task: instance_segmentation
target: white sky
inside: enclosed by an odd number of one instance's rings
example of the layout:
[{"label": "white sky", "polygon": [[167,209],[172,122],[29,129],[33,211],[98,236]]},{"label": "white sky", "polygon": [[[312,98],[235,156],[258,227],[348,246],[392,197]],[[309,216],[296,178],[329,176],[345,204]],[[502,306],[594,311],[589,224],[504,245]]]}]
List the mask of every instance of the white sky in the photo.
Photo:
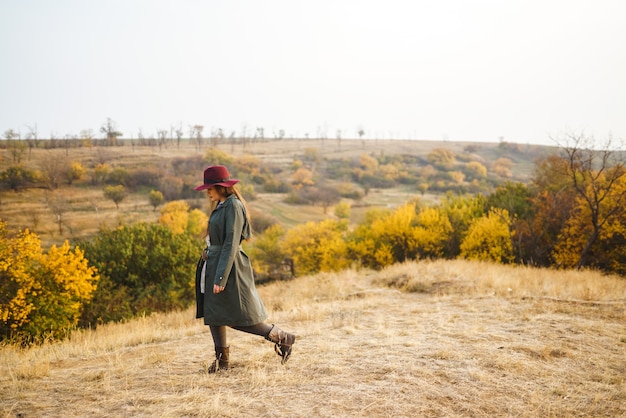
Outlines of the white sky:
[{"label": "white sky", "polygon": [[157,130],[182,125],[186,136],[189,124],[205,125],[205,135],[217,128],[252,135],[256,127],[263,127],[267,138],[280,129],[291,135],[315,137],[321,132],[333,139],[341,128],[343,138],[356,137],[359,126],[371,137],[466,141],[499,141],[553,144],[549,138],[576,131],[598,138],[626,138],[626,0],[307,0],[0,0],[0,135],[10,128],[25,134],[36,124],[40,137],[75,135],[88,128],[96,134],[109,117],[126,136],[155,135]]}]

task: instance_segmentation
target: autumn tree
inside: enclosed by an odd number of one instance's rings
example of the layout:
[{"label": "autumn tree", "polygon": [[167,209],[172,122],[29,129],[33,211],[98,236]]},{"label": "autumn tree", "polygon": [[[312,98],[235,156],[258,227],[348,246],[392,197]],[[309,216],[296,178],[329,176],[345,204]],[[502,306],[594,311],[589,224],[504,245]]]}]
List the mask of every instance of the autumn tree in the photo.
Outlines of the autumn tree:
[{"label": "autumn tree", "polygon": [[[619,274],[626,274],[626,225],[626,211],[621,211],[606,221],[600,231],[597,239],[587,257],[586,266],[597,268],[609,272],[615,272]],[[578,267],[581,252],[585,247],[589,236],[593,233],[592,226],[588,220],[591,216],[590,209],[584,198],[578,196],[572,214],[564,225],[555,247],[553,256],[557,265],[567,267]],[[617,203],[613,199],[614,195],[609,195],[607,200],[605,209],[614,208]],[[626,177],[621,177],[615,185],[616,189],[626,189]],[[620,192],[615,194],[619,196]]]},{"label": "autumn tree", "polygon": [[492,165],[492,171],[497,175],[501,177],[507,178],[512,176],[511,169],[513,164],[511,160],[507,158],[498,158]]},{"label": "autumn tree", "polygon": [[130,177],[130,174],[126,168],[121,166],[116,166],[109,172],[107,178],[107,182],[114,185],[119,185],[128,186],[128,182]]},{"label": "autumn tree", "polygon": [[291,178],[292,184],[297,188],[301,188],[307,186],[311,186],[315,184],[314,176],[312,171],[305,167],[299,167],[293,174]]},{"label": "autumn tree", "polygon": [[69,185],[72,185],[74,181],[79,180],[83,177],[86,172],[86,169],[80,162],[72,161],[67,169],[65,176],[66,180]]},{"label": "autumn tree", "polygon": [[165,200],[175,200],[181,198],[184,185],[184,180],[178,176],[167,175],[159,179],[159,189],[163,194]]},{"label": "autumn tree", "polygon": [[[575,214],[583,217],[583,222],[588,225],[585,229],[578,228],[578,232],[584,234],[583,242],[574,265],[578,268],[589,265],[592,249],[599,239],[604,229],[617,219],[621,219],[626,209],[626,188],[622,186],[626,173],[624,154],[615,150],[620,148],[615,146],[610,138],[600,145],[593,138],[582,135],[568,134],[558,140],[566,162],[564,175],[568,177],[579,199],[579,209]],[[562,239],[574,238],[565,234]]]},{"label": "autumn tree", "polygon": [[159,205],[163,203],[164,198],[162,193],[160,191],[156,190],[151,190],[149,193],[149,201],[155,212],[157,210],[156,209]]},{"label": "autumn tree", "polygon": [[454,152],[448,149],[442,148],[437,148],[432,151],[428,154],[426,158],[429,163],[439,166],[447,166],[455,162],[455,157]]},{"label": "autumn tree", "polygon": [[203,157],[204,161],[209,165],[224,165],[228,167],[234,166],[234,158],[229,154],[216,148],[209,148],[205,153]]},{"label": "autumn tree", "polygon": [[12,190],[16,192],[23,188],[31,186],[40,180],[40,177],[38,173],[21,165],[15,165],[0,173],[0,183],[4,189]]},{"label": "autumn tree", "polygon": [[425,193],[429,188],[429,184],[424,182],[422,182],[417,185],[417,189],[420,193],[423,196]]},{"label": "autumn tree", "polygon": [[98,163],[94,168],[92,176],[92,184],[96,185],[99,184],[104,184],[111,170],[109,165],[105,163]]},{"label": "autumn tree", "polygon": [[466,172],[468,176],[468,179],[483,179],[487,177],[487,169],[484,165],[476,161],[472,161],[466,164]]},{"label": "autumn tree", "polygon": [[234,161],[233,170],[233,176],[241,176],[243,175],[248,178],[257,183],[259,183],[262,176],[262,171],[264,165],[259,158],[251,155],[245,155],[238,158]]},{"label": "autumn tree", "polygon": [[105,199],[106,198],[113,201],[117,209],[119,210],[119,204],[126,198],[127,194],[125,187],[122,185],[110,185],[105,187],[103,191]]},{"label": "autumn tree", "polygon": [[329,207],[340,201],[341,196],[337,188],[334,186],[328,184],[324,184],[318,187],[307,187],[301,190],[306,194],[306,200],[310,202],[314,205],[318,205],[322,206],[324,215],[326,214]]},{"label": "autumn tree", "polygon": [[335,205],[334,210],[334,214],[340,219],[348,219],[350,218],[351,206],[347,201],[341,201]]},{"label": "autumn tree", "polygon": [[508,213],[510,217],[510,226],[517,263],[530,263],[531,253],[531,225],[533,221],[534,211],[531,200],[533,194],[526,184],[510,182],[506,183],[498,187],[495,192],[488,196],[485,205],[485,211],[489,212],[492,209],[496,208],[505,209]]},{"label": "autumn tree", "polygon": [[529,187],[531,191],[529,199],[532,214],[528,218],[525,224],[517,224],[525,229],[516,238],[521,240],[524,254],[524,263],[531,265],[550,266],[555,264],[554,256],[554,250],[562,230],[570,216],[576,200],[575,193],[566,174],[566,161],[557,155],[552,154],[536,162],[536,166],[531,183]]}]

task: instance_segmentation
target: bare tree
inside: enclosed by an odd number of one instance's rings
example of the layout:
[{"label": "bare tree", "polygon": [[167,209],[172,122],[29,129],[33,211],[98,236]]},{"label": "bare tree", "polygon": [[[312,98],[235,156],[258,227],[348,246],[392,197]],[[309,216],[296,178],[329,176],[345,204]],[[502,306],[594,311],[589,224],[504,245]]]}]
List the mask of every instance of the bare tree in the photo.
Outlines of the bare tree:
[{"label": "bare tree", "polygon": [[336,133],[337,145],[337,150],[340,151],[341,147],[342,131],[341,129],[337,129]]},{"label": "bare tree", "polygon": [[168,134],[167,130],[161,129],[162,130],[157,130],[158,142],[159,151],[161,151],[162,147],[166,144],[167,140],[167,134]]},{"label": "bare tree", "polygon": [[85,144],[83,145],[91,147],[93,144],[94,137],[93,132],[91,129],[85,129],[80,131],[80,140]]},{"label": "bare tree", "polygon": [[255,138],[256,138],[262,141],[264,140],[264,128],[262,127],[257,127],[256,129]]},{"label": "bare tree", "polygon": [[567,161],[565,173],[571,181],[576,192],[581,198],[589,211],[589,217],[588,221],[591,226],[591,231],[582,250],[577,265],[577,269],[585,266],[592,247],[597,241],[604,226],[617,217],[621,216],[626,209],[626,189],[620,186],[620,182],[626,174],[626,170],[623,150],[624,144],[614,145],[611,137],[601,144],[596,144],[595,140],[582,134],[568,134],[555,140],[564,153]]},{"label": "bare tree", "polygon": [[247,144],[247,124],[243,123],[245,124],[242,124],[242,132],[241,134],[242,148],[245,149]]},{"label": "bare tree", "polygon": [[25,150],[26,145],[20,140],[20,133],[12,129],[10,129],[4,132],[4,136],[7,141],[7,145],[9,149],[14,163],[18,164],[20,163]]},{"label": "bare tree", "polygon": [[229,138],[231,146],[231,153],[234,152],[234,148],[236,141],[235,135],[235,131],[232,131],[230,135],[229,134]]},{"label": "bare tree", "polygon": [[37,126],[36,123],[33,127],[29,126],[27,126],[27,127],[29,131],[26,136],[26,141],[28,145],[29,149],[29,154],[28,158],[30,161],[32,154],[32,149],[38,147],[39,140],[38,137]]},{"label": "bare tree", "polygon": [[41,170],[47,184],[48,188],[52,189],[52,190],[57,188],[61,179],[62,179],[67,172],[70,166],[69,161],[66,156],[54,150],[49,150],[47,156],[41,161]]},{"label": "bare tree", "polygon": [[202,134],[204,127],[203,125],[192,125],[194,126],[190,126],[190,139],[194,142],[196,146],[196,150],[199,151],[201,150],[204,140]]},{"label": "bare tree", "polygon": [[106,146],[111,146],[118,145],[118,138],[122,136],[123,134],[117,130],[116,124],[111,118],[107,118],[107,121],[103,125],[100,130],[105,135],[106,141]]},{"label": "bare tree", "polygon": [[49,207],[56,218],[56,222],[58,225],[59,234],[63,234],[63,226],[65,223],[65,214],[71,210],[71,206],[69,198],[64,194],[56,192],[48,201]]},{"label": "bare tree", "polygon": [[177,149],[178,148],[179,150],[181,141],[183,134],[182,125],[178,125],[180,126],[175,130]]}]

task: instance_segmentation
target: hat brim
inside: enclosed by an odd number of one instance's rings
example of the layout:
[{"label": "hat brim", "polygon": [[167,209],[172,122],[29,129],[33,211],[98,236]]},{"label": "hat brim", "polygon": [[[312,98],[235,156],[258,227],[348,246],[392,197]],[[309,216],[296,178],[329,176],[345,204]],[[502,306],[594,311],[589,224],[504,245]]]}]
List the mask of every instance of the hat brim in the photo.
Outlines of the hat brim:
[{"label": "hat brim", "polygon": [[214,183],[208,184],[203,184],[198,186],[194,188],[194,190],[199,191],[207,189],[216,186],[231,187],[238,183],[241,180],[235,179],[231,179],[231,180]]}]

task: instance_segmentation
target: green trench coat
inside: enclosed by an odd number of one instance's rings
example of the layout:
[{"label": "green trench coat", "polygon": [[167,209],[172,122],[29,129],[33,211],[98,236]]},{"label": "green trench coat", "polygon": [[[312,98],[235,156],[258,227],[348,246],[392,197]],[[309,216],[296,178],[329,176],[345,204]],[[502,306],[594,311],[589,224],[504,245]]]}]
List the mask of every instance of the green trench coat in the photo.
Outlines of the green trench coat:
[{"label": "green trench coat", "polygon": [[[205,325],[224,326],[249,326],[265,321],[267,317],[267,313],[255,287],[253,272],[248,256],[241,247],[242,240],[250,237],[250,227],[246,218],[243,203],[234,195],[230,195],[211,215],[209,222],[210,245],[208,249],[205,288],[205,294],[201,293],[200,282],[202,269],[204,262],[201,257],[198,263],[196,274],[196,294],[197,318],[204,318]],[[218,294],[213,294],[213,284],[224,286],[224,291]]]}]

